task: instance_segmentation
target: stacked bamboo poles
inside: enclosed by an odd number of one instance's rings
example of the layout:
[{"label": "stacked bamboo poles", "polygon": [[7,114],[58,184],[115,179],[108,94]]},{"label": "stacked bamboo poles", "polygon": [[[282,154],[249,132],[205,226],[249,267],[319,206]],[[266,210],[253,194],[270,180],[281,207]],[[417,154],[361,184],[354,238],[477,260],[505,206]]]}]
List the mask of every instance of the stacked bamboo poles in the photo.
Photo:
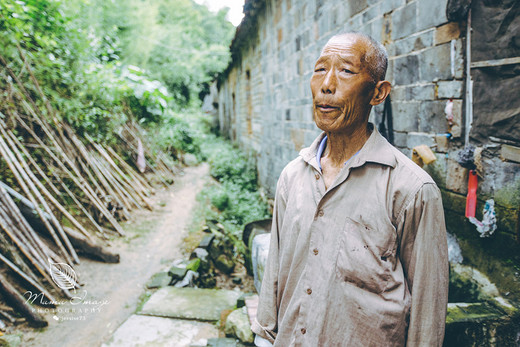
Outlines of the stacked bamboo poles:
[{"label": "stacked bamboo poles", "polygon": [[[138,142],[141,138],[145,153],[153,153],[147,144],[142,139],[146,138],[143,129],[133,122],[129,122],[123,126],[122,132],[118,134],[124,145],[132,152],[137,153],[138,151]],[[164,153],[160,152],[155,155],[155,162],[152,164],[149,160],[145,160],[147,166],[154,174],[158,175],[161,182],[166,186],[170,185],[169,178],[175,174],[173,167],[169,165],[165,157]],[[148,159],[153,156],[148,155]]]},{"label": "stacked bamboo poles", "polygon": [[[17,183],[17,187],[9,187],[0,181],[0,264],[19,280],[24,288],[30,288],[40,293],[50,302],[56,302],[53,296],[59,293],[70,298],[69,288],[63,288],[52,279],[51,263],[63,263],[71,266],[80,261],[75,248],[86,247],[106,261],[118,261],[119,256],[105,252],[95,240],[99,237],[109,237],[108,233],[125,234],[117,219],[126,219],[133,209],[143,208],[152,209],[149,198],[155,191],[145,175],[138,174],[133,163],[127,163],[117,151],[88,137],[80,139],[69,125],[58,119],[57,114],[42,91],[22,50],[18,47],[22,63],[19,74],[14,72],[12,66],[0,54],[0,66],[4,67],[0,74],[4,79],[7,91],[0,102],[0,161],[4,162]],[[130,122],[120,131],[121,147],[133,157],[137,154],[137,143],[140,139],[145,145],[145,152],[150,170],[166,185],[173,182],[173,170],[164,154],[152,152],[145,143],[146,135],[143,129],[137,124]],[[44,228],[35,230],[26,220],[13,200],[12,196],[36,213]],[[12,276],[0,277],[0,292],[10,296],[13,288],[7,282]],[[28,73],[30,86],[26,88],[22,80]],[[61,221],[68,220],[74,229],[63,227]],[[72,288],[79,288],[79,280],[74,280]],[[39,232],[43,232],[48,238],[41,237]]]}]

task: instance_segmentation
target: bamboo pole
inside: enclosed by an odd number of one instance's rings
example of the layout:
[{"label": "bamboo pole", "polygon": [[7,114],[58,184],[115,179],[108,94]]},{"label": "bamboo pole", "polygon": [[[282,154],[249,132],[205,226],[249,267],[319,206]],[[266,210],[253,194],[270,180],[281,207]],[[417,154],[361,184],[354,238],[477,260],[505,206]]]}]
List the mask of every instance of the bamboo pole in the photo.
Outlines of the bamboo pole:
[{"label": "bamboo pole", "polygon": [[155,192],[152,186],[139,174],[122,158],[110,147],[107,147],[108,152],[117,159],[120,164],[121,165],[125,168],[127,173],[131,175],[134,179],[135,182],[141,186],[146,196],[149,196]]},{"label": "bamboo pole", "polygon": [[28,283],[35,289],[40,292],[51,302],[50,307],[56,307],[53,303],[57,301],[47,290],[33,279],[26,274],[19,268],[7,258],[0,254],[0,260],[5,264],[14,272]]},{"label": "bamboo pole", "polygon": [[[49,200],[60,212],[64,214],[67,219],[83,233],[86,237],[90,238],[90,233],[65,209],[63,205],[58,202],[56,198],[47,190],[39,180],[35,180],[35,182],[39,188]],[[37,165],[32,157],[25,148],[18,140],[10,130],[8,133],[11,138],[18,146],[18,148],[22,150],[25,156],[29,159],[33,166],[39,169],[39,166]],[[50,181],[48,177],[40,170],[40,176],[46,181]],[[56,186],[53,188],[57,190]],[[1,181],[0,184],[4,184]]]},{"label": "bamboo pole", "polygon": [[[4,158],[8,164],[13,174],[19,183],[22,189],[25,193],[27,197],[34,205],[38,205],[29,187],[28,184],[31,181],[20,165],[16,160],[2,137],[0,135],[0,153]],[[57,235],[55,231],[41,212],[40,209],[36,209],[37,213],[54,240],[57,246],[67,259],[68,262],[72,263],[72,260]]]},{"label": "bamboo pole", "polygon": [[23,296],[22,297],[1,273],[0,276],[0,290],[5,297],[7,301],[11,302],[11,303],[15,309],[29,319],[31,325],[38,327],[44,327],[48,325],[48,324],[44,317],[37,313],[33,311]]},{"label": "bamboo pole", "polygon": [[9,145],[11,150],[16,156],[23,169],[26,173],[29,179],[29,184],[33,190],[36,196],[44,208],[44,210],[50,215],[50,220],[54,226],[65,245],[69,253],[76,264],[80,263],[79,257],[77,255],[65,232],[62,227],[60,222],[56,218],[46,200],[45,200],[36,186],[39,182],[41,184],[30,169],[28,165],[14,143],[8,135],[3,126],[0,126],[0,131]]},{"label": "bamboo pole", "polygon": [[[11,225],[10,230],[19,230],[20,232],[18,236],[22,238],[22,246],[18,246],[23,251],[25,245],[43,267],[45,263],[45,258],[46,256],[43,252],[43,243],[23,216],[14,202],[7,193],[3,186],[0,186],[0,199],[3,209],[0,209],[0,213],[6,221],[9,220],[13,220],[15,227]],[[16,239],[12,241],[16,243]]]},{"label": "bamboo pole", "polygon": [[102,146],[91,142],[98,151],[107,161],[110,165],[119,175],[122,179],[122,184],[129,190],[133,190],[149,210],[152,210],[152,206],[151,206],[142,192],[138,187],[133,187],[132,184],[133,183],[122,171],[115,163]]},{"label": "bamboo pole", "polygon": [[56,155],[45,145],[28,125],[23,120],[19,115],[16,115],[21,124],[29,133],[44,149],[58,165],[73,181],[79,188],[83,190],[89,199],[92,203],[107,219],[112,225],[117,233],[124,237],[125,233],[121,226],[118,223],[112,216],[108,210],[104,207],[102,203],[89,185],[87,185],[84,179],[78,171],[75,165],[73,169],[77,175],[73,175],[67,168],[62,161],[58,159]]},{"label": "bamboo pole", "polygon": [[75,203],[80,209],[96,228],[105,238],[107,236],[106,235],[102,227],[97,223],[93,217],[85,208],[77,198],[74,194],[61,179],[58,175],[54,173],[55,177],[66,192],[73,200]]}]

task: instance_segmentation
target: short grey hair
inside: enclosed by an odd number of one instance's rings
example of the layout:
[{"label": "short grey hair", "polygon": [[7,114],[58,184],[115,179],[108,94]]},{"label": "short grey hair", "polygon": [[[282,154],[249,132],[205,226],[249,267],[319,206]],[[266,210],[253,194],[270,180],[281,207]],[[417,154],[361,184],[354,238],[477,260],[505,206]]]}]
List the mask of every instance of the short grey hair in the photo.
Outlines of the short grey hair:
[{"label": "short grey hair", "polygon": [[366,43],[368,47],[367,51],[361,60],[368,63],[368,71],[372,78],[374,83],[376,83],[385,79],[388,63],[388,55],[386,50],[384,46],[379,42],[370,36],[364,33],[355,31],[349,31],[351,32],[346,32],[335,35],[332,37],[353,36],[358,37]]}]

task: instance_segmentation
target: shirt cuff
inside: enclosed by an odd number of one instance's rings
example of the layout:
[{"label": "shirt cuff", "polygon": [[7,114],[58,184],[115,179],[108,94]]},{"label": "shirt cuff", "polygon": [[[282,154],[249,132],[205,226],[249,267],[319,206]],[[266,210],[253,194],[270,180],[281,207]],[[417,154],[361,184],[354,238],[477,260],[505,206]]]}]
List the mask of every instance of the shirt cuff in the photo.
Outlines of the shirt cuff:
[{"label": "shirt cuff", "polygon": [[272,343],[258,335],[256,335],[254,341],[255,346],[258,347],[272,347],[273,345]]},{"label": "shirt cuff", "polygon": [[276,336],[276,334],[272,334],[274,333],[267,329],[266,329],[258,322],[256,318],[255,318],[251,327],[252,331],[257,335],[255,336],[260,336],[262,339],[267,341],[272,344],[274,344],[274,340]]}]

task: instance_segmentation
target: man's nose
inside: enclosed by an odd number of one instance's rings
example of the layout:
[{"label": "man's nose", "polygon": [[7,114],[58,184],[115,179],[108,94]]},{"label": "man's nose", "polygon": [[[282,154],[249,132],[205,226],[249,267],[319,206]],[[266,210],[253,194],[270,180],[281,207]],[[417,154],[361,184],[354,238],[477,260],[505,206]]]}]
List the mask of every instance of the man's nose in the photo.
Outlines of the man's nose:
[{"label": "man's nose", "polygon": [[336,89],[337,80],[336,75],[334,69],[330,69],[327,73],[324,80],[323,81],[321,90],[322,89],[323,94],[334,94]]}]

